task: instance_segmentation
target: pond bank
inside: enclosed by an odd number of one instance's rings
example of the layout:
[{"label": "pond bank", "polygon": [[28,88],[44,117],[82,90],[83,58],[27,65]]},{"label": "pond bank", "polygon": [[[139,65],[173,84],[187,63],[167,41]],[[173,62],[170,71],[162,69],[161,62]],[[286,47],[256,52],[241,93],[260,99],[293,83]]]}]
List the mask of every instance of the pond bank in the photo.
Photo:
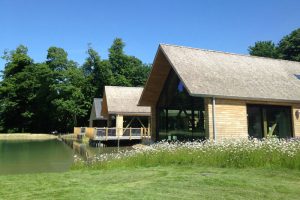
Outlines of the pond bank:
[{"label": "pond bank", "polygon": [[5,134],[0,133],[0,140],[40,140],[57,139],[58,137],[58,136],[47,134],[38,134],[22,133]]}]

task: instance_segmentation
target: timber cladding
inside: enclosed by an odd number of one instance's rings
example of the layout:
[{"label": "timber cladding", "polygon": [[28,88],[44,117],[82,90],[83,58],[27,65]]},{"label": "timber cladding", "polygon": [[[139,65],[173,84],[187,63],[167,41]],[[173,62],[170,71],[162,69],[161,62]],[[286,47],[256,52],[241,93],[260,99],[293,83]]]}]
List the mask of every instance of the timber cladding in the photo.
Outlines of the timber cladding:
[{"label": "timber cladding", "polygon": [[[217,135],[217,139],[228,138],[248,137],[248,132],[247,109],[247,104],[273,105],[284,106],[291,106],[292,123],[293,137],[300,137],[300,109],[300,104],[287,103],[281,102],[255,101],[251,100],[244,100],[222,99],[216,99],[215,108],[216,129]],[[211,98],[205,98],[205,126],[207,134],[212,140],[213,136],[213,131],[212,108],[212,102]],[[297,115],[298,110],[299,114]]]},{"label": "timber cladding", "polygon": [[[247,110],[246,103],[242,101],[216,99],[215,108],[216,131],[217,135],[217,139],[228,138],[235,138],[248,137],[247,116]],[[213,136],[213,122],[212,103],[210,99],[206,99],[205,102],[206,113],[205,117],[206,117],[205,121],[207,133],[212,140]]]}]

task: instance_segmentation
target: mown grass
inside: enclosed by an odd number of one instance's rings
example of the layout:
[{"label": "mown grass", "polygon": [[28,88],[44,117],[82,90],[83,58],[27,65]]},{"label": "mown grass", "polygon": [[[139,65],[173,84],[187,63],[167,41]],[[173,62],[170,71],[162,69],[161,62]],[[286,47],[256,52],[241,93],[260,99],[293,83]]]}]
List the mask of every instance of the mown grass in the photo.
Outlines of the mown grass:
[{"label": "mown grass", "polygon": [[250,169],[216,168],[202,167],[200,166],[176,165],[174,166],[144,167],[132,168],[121,168],[105,170],[94,170],[90,169],[82,170],[74,170],[64,173],[48,173],[0,176],[0,199],[10,200],[21,199],[70,199],[74,200],[79,199],[185,199],[270,199],[274,200],[279,199],[298,199],[300,195],[300,172],[297,170],[286,170]]}]

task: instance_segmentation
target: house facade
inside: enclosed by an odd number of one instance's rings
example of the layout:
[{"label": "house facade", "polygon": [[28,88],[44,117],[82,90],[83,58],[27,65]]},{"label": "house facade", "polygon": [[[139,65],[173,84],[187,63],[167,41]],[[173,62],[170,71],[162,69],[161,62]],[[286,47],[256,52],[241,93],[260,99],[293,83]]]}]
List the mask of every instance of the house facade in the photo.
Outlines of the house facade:
[{"label": "house facade", "polygon": [[143,89],[142,87],[132,87],[110,86],[105,86],[103,95],[102,110],[101,114],[107,119],[107,127],[115,127],[118,137],[123,135],[131,129],[131,131],[136,131],[140,132],[141,129],[146,130],[150,130],[150,107],[144,106],[139,106],[137,105]]},{"label": "house facade", "polygon": [[172,139],[214,139],[250,137],[261,138],[269,136],[276,136],[281,138],[300,137],[300,121],[299,117],[300,105],[300,63],[290,61],[227,53],[172,45],[160,45],[155,56],[152,70],[139,101],[139,106],[151,106],[151,135],[153,140]]}]

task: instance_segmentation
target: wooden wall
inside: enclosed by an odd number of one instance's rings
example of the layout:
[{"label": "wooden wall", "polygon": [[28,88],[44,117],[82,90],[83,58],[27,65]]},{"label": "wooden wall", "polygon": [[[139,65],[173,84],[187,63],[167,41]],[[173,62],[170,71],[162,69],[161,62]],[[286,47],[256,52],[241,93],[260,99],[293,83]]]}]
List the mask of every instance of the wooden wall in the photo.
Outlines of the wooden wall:
[{"label": "wooden wall", "polygon": [[[216,99],[215,106],[216,131],[217,135],[217,139],[231,138],[235,138],[248,137],[247,116],[246,103],[241,101],[229,100]],[[213,139],[213,133],[212,100],[210,99],[205,99],[206,117],[206,129],[210,139]]]},{"label": "wooden wall", "polygon": [[[216,123],[217,139],[224,138],[249,137],[248,136],[247,108],[246,104],[251,104],[274,105],[288,106],[292,106],[292,110],[291,115],[292,113],[293,135],[295,137],[300,137],[300,115],[297,119],[296,114],[297,109],[300,113],[300,104],[296,104],[277,102],[262,101],[242,100],[218,99],[216,99],[215,114],[216,112]],[[205,99],[206,123],[206,127],[207,135],[209,135],[209,138],[213,138],[213,133],[212,110],[212,101],[210,97]]]}]

